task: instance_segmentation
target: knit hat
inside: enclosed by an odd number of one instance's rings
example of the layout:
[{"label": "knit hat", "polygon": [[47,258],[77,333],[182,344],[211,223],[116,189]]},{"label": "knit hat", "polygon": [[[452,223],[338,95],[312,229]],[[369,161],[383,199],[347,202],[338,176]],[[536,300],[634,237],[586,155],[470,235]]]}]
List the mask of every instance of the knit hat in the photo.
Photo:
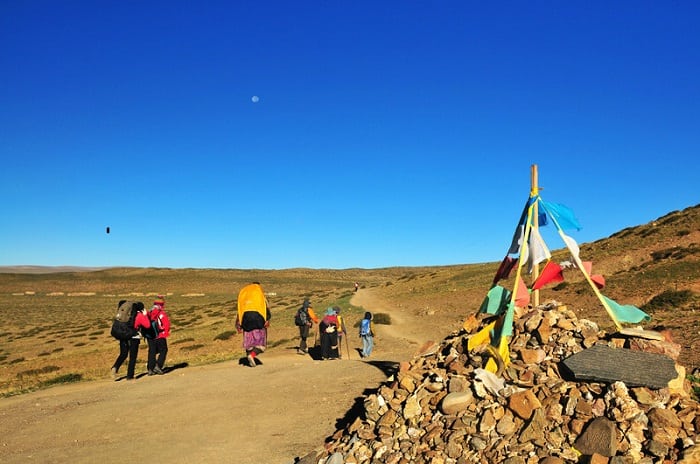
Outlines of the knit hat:
[{"label": "knit hat", "polygon": [[161,306],[161,307],[165,305],[164,297],[162,295],[158,295],[154,302],[152,303],[155,305]]},{"label": "knit hat", "polygon": [[336,314],[334,309],[331,307],[327,308],[327,309],[325,314],[329,316],[334,315]]}]

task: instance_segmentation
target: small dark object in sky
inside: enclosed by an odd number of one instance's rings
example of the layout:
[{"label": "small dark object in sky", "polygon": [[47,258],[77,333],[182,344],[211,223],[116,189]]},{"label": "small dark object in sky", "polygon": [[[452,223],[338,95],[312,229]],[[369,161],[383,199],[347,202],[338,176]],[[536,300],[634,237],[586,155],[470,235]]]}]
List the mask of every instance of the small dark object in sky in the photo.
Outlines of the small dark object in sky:
[{"label": "small dark object in sky", "polygon": [[110,227],[108,227],[110,226],[106,227],[106,233],[109,234],[110,232]]}]

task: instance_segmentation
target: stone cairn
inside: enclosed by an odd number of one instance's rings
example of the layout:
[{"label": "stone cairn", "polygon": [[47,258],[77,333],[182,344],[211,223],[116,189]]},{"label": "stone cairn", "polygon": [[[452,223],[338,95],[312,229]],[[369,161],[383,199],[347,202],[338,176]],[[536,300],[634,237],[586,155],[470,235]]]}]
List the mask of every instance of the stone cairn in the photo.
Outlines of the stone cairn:
[{"label": "stone cairn", "polygon": [[[410,362],[403,362],[396,373],[371,394],[364,396],[364,414],[329,438],[325,445],[297,461],[302,464],[421,464],[506,463],[510,464],[609,463],[613,464],[652,463],[700,463],[700,406],[690,395],[691,385],[685,378],[685,369],[675,362],[681,347],[670,340],[650,340],[617,334],[607,335],[592,321],[577,318],[574,312],[553,301],[530,310],[516,318],[509,346],[511,362],[499,377],[484,369],[489,353],[475,348],[469,353],[467,341],[471,335],[485,326],[486,320],[477,320],[472,330],[465,329],[451,334],[440,343],[428,342]],[[597,345],[662,354],[673,359],[678,377],[663,387],[628,386],[622,381],[611,382],[568,380],[560,373],[564,359]]]}]

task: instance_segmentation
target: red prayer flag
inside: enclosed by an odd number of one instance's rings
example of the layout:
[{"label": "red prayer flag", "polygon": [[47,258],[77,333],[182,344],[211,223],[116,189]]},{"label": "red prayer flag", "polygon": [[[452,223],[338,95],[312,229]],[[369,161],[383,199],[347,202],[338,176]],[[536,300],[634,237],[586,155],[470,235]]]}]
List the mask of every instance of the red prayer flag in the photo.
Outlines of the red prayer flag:
[{"label": "red prayer flag", "polygon": [[532,286],[532,290],[537,290],[541,288],[545,285],[549,283],[558,283],[564,281],[562,269],[560,265],[552,261],[548,261],[545,265],[540,274],[535,281]]},{"label": "red prayer flag", "polygon": [[513,268],[517,261],[516,259],[512,257],[506,256],[501,263],[498,269],[493,281],[494,286],[500,280],[508,277]]},{"label": "red prayer flag", "polygon": [[605,285],[605,278],[601,275],[591,275],[591,279],[594,283],[598,289],[602,289]]},{"label": "red prayer flag", "polygon": [[517,286],[515,304],[517,306],[523,308],[527,307],[530,301],[530,293],[522,278],[519,278]]}]

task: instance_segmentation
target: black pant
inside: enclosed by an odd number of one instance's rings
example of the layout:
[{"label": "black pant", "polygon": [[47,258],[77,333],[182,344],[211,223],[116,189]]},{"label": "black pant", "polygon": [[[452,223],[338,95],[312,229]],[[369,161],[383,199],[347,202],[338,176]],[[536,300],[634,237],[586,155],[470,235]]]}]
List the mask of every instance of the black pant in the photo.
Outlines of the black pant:
[{"label": "black pant", "polygon": [[120,340],[120,353],[114,363],[113,367],[118,371],[121,366],[128,356],[129,360],[127,368],[127,378],[130,379],[134,378],[134,374],[140,342],[140,338],[133,338],[126,340]]},{"label": "black pant", "polygon": [[148,358],[147,367],[148,371],[153,371],[156,365],[161,369],[163,369],[167,353],[168,352],[167,339],[164,338],[148,339]]},{"label": "black pant", "polygon": [[299,326],[300,340],[299,350],[307,351],[307,341],[306,341],[309,335],[310,327],[307,325],[306,325]]},{"label": "black pant", "polygon": [[338,337],[337,332],[327,333],[325,331],[321,333],[321,342],[322,358],[327,359],[338,358]]}]

